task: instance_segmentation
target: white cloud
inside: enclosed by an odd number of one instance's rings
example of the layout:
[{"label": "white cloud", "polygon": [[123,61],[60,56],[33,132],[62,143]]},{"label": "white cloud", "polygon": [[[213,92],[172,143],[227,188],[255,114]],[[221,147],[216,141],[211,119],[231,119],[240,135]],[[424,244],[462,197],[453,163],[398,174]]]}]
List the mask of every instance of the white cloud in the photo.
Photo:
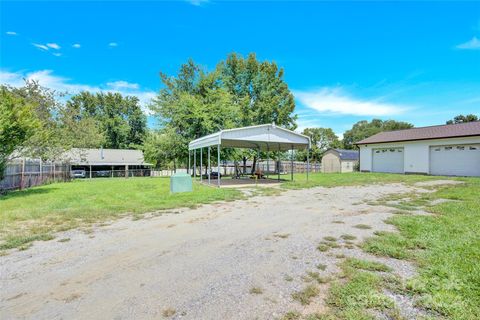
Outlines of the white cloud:
[{"label": "white cloud", "polygon": [[131,89],[135,90],[139,88],[139,85],[135,83],[131,83],[124,81],[116,81],[114,82],[108,82],[107,85],[113,89],[119,90],[120,89]]},{"label": "white cloud", "polygon": [[346,93],[345,93],[343,89],[338,87],[336,88],[325,87],[318,90],[309,92],[305,91],[294,91],[294,95],[299,102],[307,107],[323,113],[343,114],[365,116],[388,116],[400,114],[407,110],[409,107],[382,102],[382,99],[364,100],[352,97]]},{"label": "white cloud", "polygon": [[187,2],[195,6],[201,6],[201,5],[209,2],[209,0],[184,0]]},{"label": "white cloud", "polygon": [[[18,87],[24,85],[24,79],[37,81],[41,85],[59,92],[65,92],[68,94],[75,94],[82,91],[97,92],[117,92],[123,95],[129,95],[138,97],[141,105],[146,113],[150,112],[146,107],[152,98],[156,97],[156,92],[149,90],[142,90],[138,84],[134,84],[123,81],[112,82],[111,84],[116,83],[120,83],[121,85],[113,88],[110,84],[95,86],[75,83],[71,83],[70,79],[55,75],[54,75],[52,70],[41,70],[28,73],[22,72],[11,72],[0,70],[0,83]],[[128,86],[121,86],[123,84]]]},{"label": "white cloud", "polygon": [[111,47],[117,47],[118,45],[118,43],[114,42],[110,42],[108,45]]},{"label": "white cloud", "polygon": [[17,35],[17,33],[13,31],[7,31],[6,34],[9,35],[13,36]]},{"label": "white cloud", "polygon": [[72,45],[73,48],[77,48],[77,49],[81,47],[81,45],[77,43]]},{"label": "white cloud", "polygon": [[47,43],[46,46],[53,49],[58,50],[61,48],[58,44],[54,43]]},{"label": "white cloud", "polygon": [[42,50],[48,51],[49,49],[49,47],[45,45],[42,44],[32,43],[32,45]]},{"label": "white cloud", "polygon": [[55,52],[57,53],[52,53],[53,55],[58,57],[62,55],[61,53]]},{"label": "white cloud", "polygon": [[464,43],[460,44],[456,46],[457,49],[474,50],[480,50],[480,40],[476,37],[474,36],[472,39]]}]

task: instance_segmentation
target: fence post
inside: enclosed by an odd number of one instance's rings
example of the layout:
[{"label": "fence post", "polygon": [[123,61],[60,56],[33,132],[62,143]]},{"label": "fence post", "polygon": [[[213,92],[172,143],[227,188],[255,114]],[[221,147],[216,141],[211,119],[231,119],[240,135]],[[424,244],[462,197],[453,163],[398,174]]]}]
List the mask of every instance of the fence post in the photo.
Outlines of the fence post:
[{"label": "fence post", "polygon": [[42,163],[42,159],[38,160],[41,162],[39,162],[40,178],[40,184],[44,183],[43,182],[43,174]]},{"label": "fence post", "polygon": [[20,188],[20,190],[22,190],[24,185],[24,179],[25,163],[25,158],[22,159],[21,171]]},{"label": "fence post", "polygon": [[57,181],[56,180],[56,171],[55,162],[53,162],[53,182]]}]

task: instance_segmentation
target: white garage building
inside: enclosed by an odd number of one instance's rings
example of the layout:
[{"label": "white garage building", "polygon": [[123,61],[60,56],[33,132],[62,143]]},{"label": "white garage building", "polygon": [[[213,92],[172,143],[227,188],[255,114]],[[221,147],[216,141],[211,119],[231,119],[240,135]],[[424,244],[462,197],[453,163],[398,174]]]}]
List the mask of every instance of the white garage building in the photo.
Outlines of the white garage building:
[{"label": "white garage building", "polygon": [[356,143],[360,149],[360,170],[366,172],[409,173],[415,173],[437,175],[462,176],[480,176],[480,122],[471,122],[458,124],[423,127],[402,130],[382,132]]}]

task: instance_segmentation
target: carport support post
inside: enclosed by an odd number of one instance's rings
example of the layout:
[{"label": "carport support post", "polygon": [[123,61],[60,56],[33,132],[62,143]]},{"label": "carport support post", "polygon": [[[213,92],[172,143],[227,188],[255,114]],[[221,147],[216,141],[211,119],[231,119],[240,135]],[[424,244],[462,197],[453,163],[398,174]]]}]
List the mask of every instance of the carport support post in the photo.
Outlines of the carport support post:
[{"label": "carport support post", "polygon": [[280,143],[278,146],[278,161],[277,166],[278,168],[277,167],[278,173],[278,182],[280,179]]},{"label": "carport support post", "polygon": [[191,152],[192,151],[188,150],[188,166],[187,173],[190,174],[191,174]]},{"label": "carport support post", "polygon": [[200,182],[202,182],[203,170],[203,148],[200,148]]},{"label": "carport support post", "polygon": [[218,160],[217,167],[218,172],[217,179],[217,183],[219,188],[220,186],[220,145],[221,144],[217,145],[217,156]]},{"label": "carport support post", "polygon": [[290,156],[291,160],[291,181],[293,181],[293,159],[294,149],[292,144],[291,155],[290,153],[291,158]]},{"label": "carport support post", "polygon": [[193,175],[194,178],[196,178],[196,149],[193,149],[194,159]]},{"label": "carport support post", "polygon": [[92,167],[90,164],[89,169],[89,176],[91,180],[92,177]]},{"label": "carport support post", "polygon": [[310,151],[308,147],[307,152],[307,174],[306,178],[307,176],[307,182],[309,179],[309,153]]},{"label": "carport support post", "polygon": [[210,145],[208,148],[208,173],[207,171],[208,177],[208,183],[210,186],[211,182],[211,176],[210,178],[211,170],[210,154]]},{"label": "carport support post", "polygon": [[267,142],[267,180],[269,177],[269,146]]}]

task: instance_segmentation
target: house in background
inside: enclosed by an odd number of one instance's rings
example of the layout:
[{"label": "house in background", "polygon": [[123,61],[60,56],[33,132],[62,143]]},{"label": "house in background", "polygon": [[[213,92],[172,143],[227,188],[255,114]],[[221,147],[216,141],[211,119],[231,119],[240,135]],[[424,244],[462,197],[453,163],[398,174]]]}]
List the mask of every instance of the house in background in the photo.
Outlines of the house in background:
[{"label": "house in background", "polygon": [[469,122],[467,123],[423,127],[379,133],[356,143],[360,149],[360,170],[367,172],[413,173],[454,176],[480,176],[480,122]]},{"label": "house in background", "polygon": [[322,158],[321,165],[321,169],[323,173],[328,173],[341,172],[339,173],[348,172],[353,172],[359,160],[359,151],[355,150],[329,149],[324,154]]},{"label": "house in background", "polygon": [[116,149],[85,149],[75,148],[68,151],[64,156],[65,160],[70,163],[72,171],[84,170],[86,178],[101,177],[118,177],[141,176],[150,176],[151,164],[145,162],[143,152],[140,150]]}]

